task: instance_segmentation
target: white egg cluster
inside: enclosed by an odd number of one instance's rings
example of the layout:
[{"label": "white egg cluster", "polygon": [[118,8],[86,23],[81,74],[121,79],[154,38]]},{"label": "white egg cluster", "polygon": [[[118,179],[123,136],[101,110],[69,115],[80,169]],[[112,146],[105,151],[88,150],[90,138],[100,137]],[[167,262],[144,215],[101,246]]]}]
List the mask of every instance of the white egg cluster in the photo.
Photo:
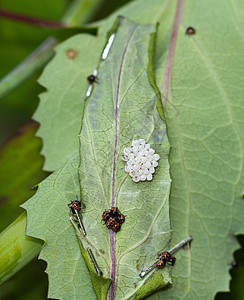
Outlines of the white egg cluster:
[{"label": "white egg cluster", "polygon": [[155,171],[155,167],[159,166],[157,161],[161,158],[157,153],[156,155],[154,149],[150,148],[150,144],[146,144],[144,138],[139,140],[133,140],[132,147],[128,147],[124,149],[124,153],[122,159],[128,163],[125,167],[125,171],[129,173],[132,178],[134,182],[144,181],[146,180],[151,181],[153,177],[152,175]]}]

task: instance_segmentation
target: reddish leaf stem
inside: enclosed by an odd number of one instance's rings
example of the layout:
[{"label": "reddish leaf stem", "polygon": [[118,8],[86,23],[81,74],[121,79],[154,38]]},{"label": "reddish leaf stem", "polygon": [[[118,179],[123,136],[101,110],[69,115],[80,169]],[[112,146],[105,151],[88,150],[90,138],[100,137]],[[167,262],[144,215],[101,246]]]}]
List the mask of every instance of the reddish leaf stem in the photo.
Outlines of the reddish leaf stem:
[{"label": "reddish leaf stem", "polygon": [[[115,204],[115,184],[116,164],[117,154],[118,142],[118,138],[119,130],[118,126],[119,108],[119,96],[121,80],[122,69],[126,52],[128,48],[128,45],[131,39],[133,34],[136,27],[136,25],[132,30],[130,34],[122,54],[121,62],[119,72],[117,90],[116,96],[115,111],[115,131],[116,129],[115,136],[114,154],[113,163],[113,167],[112,188],[112,208]],[[114,299],[117,284],[116,279],[116,265],[115,244],[115,234],[116,233],[111,230],[110,231],[110,245],[111,263],[111,267],[110,276],[112,280],[109,299],[112,300]]]},{"label": "reddish leaf stem", "polygon": [[111,230],[110,231],[110,240],[111,264],[110,276],[112,280],[111,286],[110,288],[110,292],[109,299],[114,299],[116,287],[116,263],[115,246],[115,232]]},{"label": "reddish leaf stem", "polygon": [[47,27],[51,27],[60,28],[67,27],[67,25],[65,23],[49,20],[42,19],[25,15],[17,13],[2,9],[0,9],[0,16],[5,17],[3,18],[14,20],[16,21],[34,25],[34,26]]},{"label": "reddish leaf stem", "polygon": [[175,53],[176,44],[178,33],[178,31],[183,11],[184,0],[178,0],[177,8],[171,38],[170,47],[164,77],[162,91],[162,105],[165,112],[165,108],[167,96],[170,84],[172,72],[173,64]]}]

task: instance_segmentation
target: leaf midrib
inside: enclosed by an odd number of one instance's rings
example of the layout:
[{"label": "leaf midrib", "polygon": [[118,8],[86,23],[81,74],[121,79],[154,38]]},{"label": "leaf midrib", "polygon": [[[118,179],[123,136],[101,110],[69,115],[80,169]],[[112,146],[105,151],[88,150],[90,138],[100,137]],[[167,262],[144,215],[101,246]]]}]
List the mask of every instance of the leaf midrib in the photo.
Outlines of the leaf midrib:
[{"label": "leaf midrib", "polygon": [[[115,112],[115,140],[113,160],[113,166],[112,187],[112,199],[111,203],[113,208],[115,201],[115,176],[116,172],[117,152],[118,143],[119,127],[118,121],[119,115],[119,96],[122,70],[124,61],[130,42],[132,38],[133,34],[138,26],[137,24],[134,24],[132,28],[124,50],[122,55],[120,67],[117,87]],[[110,273],[112,281],[111,287],[110,290],[110,298],[113,298],[116,292],[117,284],[117,275],[118,271],[116,265],[116,260],[115,239],[115,234],[111,229],[110,231],[110,248],[111,266]]]}]

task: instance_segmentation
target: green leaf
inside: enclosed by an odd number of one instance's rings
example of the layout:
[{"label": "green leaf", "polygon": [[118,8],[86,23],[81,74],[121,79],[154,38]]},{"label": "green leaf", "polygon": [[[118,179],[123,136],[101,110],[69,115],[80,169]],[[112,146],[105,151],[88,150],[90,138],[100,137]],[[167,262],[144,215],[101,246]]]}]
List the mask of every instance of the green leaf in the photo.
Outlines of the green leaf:
[{"label": "green leaf", "polygon": [[[134,295],[147,279],[140,279],[139,274],[141,269],[154,263],[157,252],[167,246],[170,238],[170,228],[168,212],[168,201],[170,185],[168,158],[169,146],[166,133],[166,128],[156,109],[157,96],[149,81],[147,70],[149,62],[148,52],[151,35],[155,32],[155,27],[150,25],[141,26],[121,18],[108,58],[100,63],[98,75],[99,81],[86,105],[80,139],[81,158],[80,171],[81,197],[85,207],[83,214],[84,223],[87,229],[87,240],[96,247],[95,256],[105,276],[109,277],[110,271],[113,281],[111,292],[116,289],[116,299],[128,298]],[[131,145],[133,139],[145,138],[161,157],[154,179],[150,182],[134,183],[124,170],[125,164],[122,159],[123,149]],[[109,231],[101,222],[102,212],[112,206],[118,206],[120,211],[126,215],[126,220],[121,229],[116,235],[113,231]],[[168,269],[161,271],[167,277]]]},{"label": "green leaf", "polygon": [[0,283],[3,283],[22,268],[35,257],[37,256],[40,250],[42,243],[42,241],[34,239],[25,235],[26,219],[26,215],[24,212],[21,216],[0,234]]},{"label": "green leaf", "polygon": [[67,205],[79,195],[79,183],[77,171],[79,163],[79,158],[77,154],[72,160],[65,164],[63,168],[51,175],[40,184],[37,194],[24,204],[22,207],[28,210],[27,227],[26,234],[44,240],[46,243],[42,249],[39,257],[47,262],[48,266],[46,270],[49,276],[49,290],[48,297],[58,299],[74,298],[85,299],[96,299],[89,273],[81,253],[79,242],[77,238],[76,233],[69,219],[69,209]]},{"label": "green leaf", "polygon": [[[243,18],[239,14],[241,1],[227,2],[216,1],[214,8],[211,1],[205,1],[197,4],[190,0],[185,8],[183,19],[186,26],[190,25],[196,28],[196,33],[193,37],[185,35],[185,28],[180,28],[174,64],[173,74],[166,112],[166,116],[170,142],[172,146],[170,161],[173,186],[171,194],[171,221],[173,232],[172,244],[189,233],[194,237],[191,253],[179,253],[180,263],[175,266],[173,274],[176,278],[173,283],[174,288],[161,295],[166,299],[195,299],[199,297],[203,299],[212,299],[218,290],[228,290],[230,277],[228,272],[231,266],[233,252],[238,248],[238,243],[234,235],[244,233],[244,221],[243,217],[244,207],[242,196],[244,188],[243,163],[244,132],[243,119],[244,111],[242,95],[243,91],[242,78],[243,74],[239,66],[244,64],[244,60],[242,55],[244,44],[242,32],[238,30],[238,22]],[[217,9],[219,14],[214,14]]]},{"label": "green leaf", "polygon": [[134,295],[133,300],[136,300],[143,299],[154,292],[163,287],[169,286],[168,285],[170,281],[171,284],[171,276],[166,276],[168,275],[165,271],[162,275],[160,272],[156,272],[154,278],[153,276],[153,280],[146,280],[143,286],[142,285],[138,291],[137,290],[135,297]]},{"label": "green leaf", "polygon": [[[105,43],[107,39],[107,34],[113,25],[119,13],[116,13],[109,18],[93,25],[101,25],[96,38],[88,35],[83,34],[75,36],[60,44],[56,49],[56,54],[53,60],[46,67],[39,81],[48,91],[42,94],[40,103],[34,117],[41,125],[38,134],[43,140],[43,148],[42,153],[45,157],[45,162],[44,169],[51,171],[58,169],[69,159],[75,155],[78,144],[75,132],[79,133],[81,126],[81,116],[83,115],[84,101],[84,96],[88,87],[87,76],[90,75],[97,66]],[[137,0],[131,5],[127,6],[121,10],[122,14],[133,19],[134,11],[141,11],[137,18],[133,20],[140,23],[142,18],[145,25],[152,22],[156,24],[158,20],[154,17],[158,11],[158,7],[145,2],[142,6]],[[174,12],[170,11],[163,23],[165,29],[163,33],[169,40],[170,34],[170,26],[172,22],[171,18]],[[66,51],[73,48],[79,55],[72,60],[67,57]],[[160,6],[162,12],[168,7],[166,3]],[[149,73],[151,81],[153,83],[153,75],[151,71]],[[154,0],[155,4],[159,2]]]},{"label": "green leaf", "polygon": [[17,218],[24,211],[18,206],[35,194],[31,189],[48,175],[42,171],[43,157],[39,154],[41,147],[41,140],[35,136],[37,125],[33,123],[21,129],[21,134],[9,141],[1,151],[0,154],[0,216],[1,221],[0,226],[0,231],[1,231]]},{"label": "green leaf", "polygon": [[41,95],[41,99],[39,107],[33,118],[42,124],[37,134],[44,140],[44,146],[42,152],[46,159],[44,168],[47,170],[53,170],[57,169],[76,154],[79,144],[78,135],[80,130],[83,113],[85,92],[88,87],[87,75],[92,74],[98,63],[104,43],[104,39],[99,39],[89,35],[83,34],[72,37],[58,46],[56,50],[56,56],[46,68],[39,81],[48,91]]},{"label": "green leaf", "polygon": [[90,1],[84,0],[73,0],[69,8],[62,19],[63,21],[71,26],[76,26],[82,24],[84,24],[90,21],[98,11],[102,4],[103,4],[104,0],[88,0]]},{"label": "green leaf", "polygon": [[90,273],[91,279],[97,298],[98,299],[106,299],[107,293],[111,283],[111,279],[106,278],[97,274],[97,272],[94,266],[90,256],[83,246],[82,241],[82,240],[79,229],[77,227],[77,223],[75,226],[76,228],[77,236],[82,255],[86,263]]},{"label": "green leaf", "polygon": [[[234,235],[244,233],[243,214],[243,159],[243,106],[242,101],[243,85],[241,79],[243,77],[239,66],[243,64],[243,59],[241,55],[243,47],[243,36],[240,29],[240,25],[242,21],[243,3],[239,1],[229,2],[216,1],[213,6],[211,1],[198,2],[192,1],[185,2],[179,34],[173,68],[173,78],[171,82],[172,95],[168,95],[168,101],[166,119],[168,127],[168,135],[171,146],[170,167],[173,183],[171,191],[170,210],[172,230],[172,246],[191,233],[194,239],[191,253],[180,251],[176,253],[177,262],[172,270],[174,279],[172,287],[151,298],[182,299],[195,299],[199,297],[211,300],[219,290],[228,290],[230,277],[228,271],[231,266],[233,252],[239,247]],[[136,1],[117,11],[108,19],[101,22],[100,35],[104,32],[117,15],[123,15],[136,22],[147,23],[159,23],[156,46],[155,69],[157,82],[162,93],[163,79],[170,42],[176,5],[176,1],[165,1],[163,6],[161,1],[143,1]],[[196,36],[186,36],[185,31],[188,26],[196,27]]]},{"label": "green leaf", "polygon": [[[120,255],[118,286],[120,287],[122,279],[130,285],[124,289],[125,293],[132,296],[149,278],[141,279],[139,273],[143,267],[153,263],[158,250],[162,249],[168,244],[170,236],[168,209],[168,198],[170,183],[167,159],[169,147],[167,140],[165,124],[160,118],[156,110],[157,96],[148,79],[147,70],[149,61],[148,54],[149,44],[154,27],[149,25],[144,27],[126,21],[122,29],[117,30],[118,37],[112,48],[109,59],[101,63],[101,70],[98,77],[100,83],[95,87],[87,106],[87,111],[97,93],[105,92],[105,95],[99,95],[105,104],[110,100],[106,97],[106,93],[111,93],[111,81],[104,82],[104,77],[111,76],[111,61],[117,61],[117,66],[114,71],[116,75],[122,54],[121,50],[127,40],[128,29],[132,30],[131,42],[126,46],[127,52],[123,65],[122,81],[119,96],[124,95],[124,103],[121,107],[119,119],[123,124],[124,130],[128,130],[128,137],[119,136],[119,151],[134,138],[142,137],[149,141],[161,157],[153,182],[134,184],[131,179],[126,178],[118,199],[120,203],[121,210],[127,214],[126,221],[121,231],[117,235],[120,239],[116,239],[116,254]],[[43,182],[35,196],[22,206],[28,210],[28,219],[27,234],[47,241],[39,257],[47,261],[50,286],[49,291],[49,297],[64,298],[67,292],[69,296],[86,297],[93,299],[95,295],[91,285],[91,280],[88,272],[81,257],[82,252],[92,276],[93,286],[98,296],[104,295],[110,281],[105,279],[109,276],[109,270],[104,264],[100,264],[105,276],[103,282],[96,276],[94,281],[94,275],[91,271],[91,263],[84,252],[95,232],[99,232],[98,239],[94,244],[95,249],[105,253],[104,257],[108,255],[109,243],[104,249],[104,241],[109,235],[108,230],[100,223],[102,213],[106,204],[103,199],[97,205],[102,206],[100,211],[94,210],[95,218],[91,220],[91,216],[88,212],[89,205],[86,198],[82,197],[86,207],[83,217],[88,234],[88,240],[82,240],[83,247],[78,246],[80,242],[70,222],[67,204],[74,200],[79,192],[79,183],[77,171],[79,161],[77,156],[60,170],[52,175]],[[169,280],[168,269],[159,271],[163,278],[159,283],[157,275],[154,279],[154,272],[148,275],[154,284],[154,288],[168,284]],[[124,170],[124,164],[118,156],[119,173],[117,177],[116,190],[120,181],[125,177]],[[130,209],[127,203],[129,199],[124,193],[127,188],[131,193],[135,188],[137,195],[133,196],[134,206]],[[97,120],[105,114],[114,114],[111,104],[97,115]],[[104,126],[111,125],[109,119],[103,122],[100,130],[104,131]],[[131,242],[125,245],[123,236],[131,237]],[[105,171],[111,170],[111,155]],[[135,59],[133,70],[130,66],[130,59]],[[155,246],[154,251],[148,251],[152,242]],[[129,116],[126,110],[129,103],[131,107]],[[79,285],[70,283],[76,278]],[[153,291],[146,287],[145,294]],[[127,276],[134,276],[133,283]],[[145,115],[144,108],[148,111],[150,116]],[[86,120],[92,117],[86,112]],[[114,138],[114,129],[109,138]],[[56,280],[57,274],[61,274],[58,281]],[[87,159],[84,146],[83,155]],[[99,285],[102,286],[102,294],[99,290]],[[69,289],[66,282],[70,282]],[[122,292],[118,288],[118,295]],[[139,92],[141,97],[135,95]],[[132,117],[134,120],[128,124]],[[132,80],[132,85],[127,84]],[[129,100],[134,96],[134,101]],[[126,81],[129,75],[130,81]],[[112,85],[116,85],[115,79]],[[101,160],[105,158],[101,154]],[[131,216],[137,216],[137,220]],[[99,263],[102,258],[98,258]]]},{"label": "green leaf", "polygon": [[[173,184],[171,192],[172,246],[190,233],[194,237],[191,254],[182,250],[176,253],[177,260],[173,270],[173,284],[171,288],[158,294],[154,298],[183,299],[194,299],[198,298],[211,299],[218,290],[228,290],[229,278],[228,272],[233,252],[238,246],[234,234],[242,234],[244,230],[241,214],[243,210],[243,164],[243,130],[242,126],[243,110],[241,103],[242,84],[240,67],[242,63],[240,54],[243,47],[243,38],[239,29],[241,22],[241,1],[229,2],[216,1],[214,4],[209,1],[200,2],[186,1],[180,29],[173,69],[173,79],[171,83],[172,94],[168,98],[166,118],[171,149],[171,171],[173,179]],[[133,2],[129,5],[118,11],[109,18],[100,22],[99,38],[105,37],[107,31],[113,23],[118,14],[129,17],[131,20],[145,24],[159,22],[156,46],[155,69],[158,86],[162,89],[166,61],[169,48],[176,5],[176,1],[163,1],[156,0],[148,1],[142,0]],[[196,29],[196,36],[185,36],[185,28],[193,25]],[[80,118],[75,117],[76,128],[80,127]],[[61,121],[66,121],[63,114],[59,114]],[[95,52],[101,52],[98,46]]]}]

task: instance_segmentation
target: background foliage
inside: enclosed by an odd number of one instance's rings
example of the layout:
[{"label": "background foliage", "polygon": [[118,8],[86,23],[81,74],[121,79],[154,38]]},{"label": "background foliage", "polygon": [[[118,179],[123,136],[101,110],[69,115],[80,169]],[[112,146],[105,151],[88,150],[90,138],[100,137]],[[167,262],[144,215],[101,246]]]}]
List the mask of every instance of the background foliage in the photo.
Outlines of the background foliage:
[{"label": "background foliage", "polygon": [[[1,229],[3,229],[13,221],[21,212],[21,209],[17,206],[32,195],[35,192],[29,190],[44,178],[47,174],[42,171],[43,158],[39,154],[41,146],[41,139],[34,137],[36,127],[31,120],[31,118],[38,104],[38,99],[37,95],[44,90],[35,82],[40,75],[37,71],[31,78],[10,94],[3,99],[0,104],[1,153],[0,160],[1,161],[0,174],[1,181],[0,198]],[[41,28],[36,28],[32,26],[0,18],[0,25],[1,45],[0,49],[1,65],[0,73],[1,77],[8,73],[42,42],[49,35]],[[42,272],[45,268],[45,263],[41,261],[35,261],[26,267],[0,287],[0,297],[4,299],[13,299],[18,294],[19,299],[34,299],[44,299],[46,294],[47,284],[47,280],[46,275]],[[16,0],[8,1],[1,1],[1,8],[7,9],[21,13],[33,15],[47,19],[60,20],[70,3],[67,1],[55,0],[57,1],[29,1],[25,0],[20,3]],[[215,297],[218,299],[244,299],[244,294],[241,284],[244,277],[244,260],[243,253],[240,249],[236,254],[236,258],[238,262],[238,268],[232,270],[230,274],[234,277],[231,283],[231,293],[220,293]],[[89,22],[104,17],[123,4],[128,1],[116,1],[116,6],[114,1],[106,1],[106,3],[99,4],[99,8],[91,16]],[[185,84],[184,80],[188,75],[184,75],[184,68],[175,71],[181,74],[183,84]],[[191,46],[188,50],[189,62],[195,54]],[[29,289],[24,289],[23,276],[28,282]],[[165,35],[160,28],[163,37],[168,38],[167,33],[172,34],[165,29]],[[27,125],[21,131],[19,135],[19,129],[25,125]],[[244,244],[243,238],[240,236],[239,241]],[[17,147],[19,150],[17,155],[15,155]],[[189,22],[195,22],[192,17]],[[186,115],[183,121],[187,121]],[[209,265],[214,264],[210,260]],[[161,52],[167,49],[160,49]],[[211,35],[211,30],[207,33]],[[104,31],[107,30],[106,24]],[[236,20],[238,24],[237,16]]]}]

